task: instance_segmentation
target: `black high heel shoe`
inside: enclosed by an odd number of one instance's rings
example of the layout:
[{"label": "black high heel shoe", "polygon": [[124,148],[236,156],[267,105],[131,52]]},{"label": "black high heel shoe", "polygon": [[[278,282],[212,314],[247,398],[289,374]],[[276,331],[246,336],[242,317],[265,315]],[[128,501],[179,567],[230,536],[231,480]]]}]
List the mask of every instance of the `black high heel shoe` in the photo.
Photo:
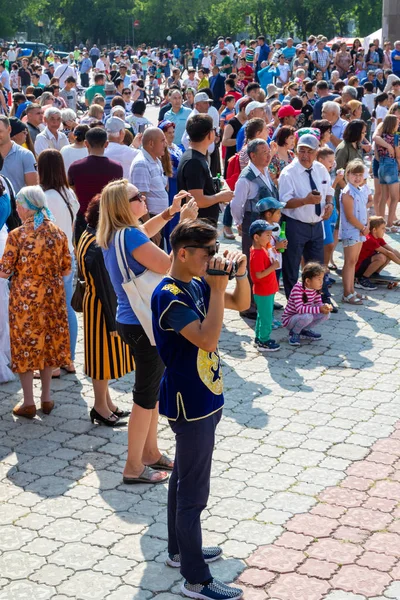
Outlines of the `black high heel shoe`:
[{"label": "black high heel shoe", "polygon": [[126,411],[122,410],[117,407],[113,412],[118,418],[125,418],[130,416],[131,412],[132,411]]},{"label": "black high heel shoe", "polygon": [[[115,413],[111,413],[110,417],[108,419],[99,414],[93,407],[90,412],[90,418],[93,425],[96,422],[100,424],[107,425],[105,426],[112,427],[119,426],[124,424],[126,423],[121,423],[120,419]],[[112,417],[116,417],[116,419],[114,418]]]}]

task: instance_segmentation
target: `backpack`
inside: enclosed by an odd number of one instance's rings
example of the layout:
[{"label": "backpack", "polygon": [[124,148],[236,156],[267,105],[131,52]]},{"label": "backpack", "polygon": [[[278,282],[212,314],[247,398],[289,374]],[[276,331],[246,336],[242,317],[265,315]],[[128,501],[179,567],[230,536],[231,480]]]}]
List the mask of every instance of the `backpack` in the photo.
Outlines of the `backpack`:
[{"label": "backpack", "polygon": [[21,221],[19,216],[17,212],[15,196],[12,184],[11,183],[8,178],[3,175],[1,177],[3,178],[6,184],[8,192],[10,199],[11,208],[11,212],[6,222],[6,225],[9,232],[21,226]]}]

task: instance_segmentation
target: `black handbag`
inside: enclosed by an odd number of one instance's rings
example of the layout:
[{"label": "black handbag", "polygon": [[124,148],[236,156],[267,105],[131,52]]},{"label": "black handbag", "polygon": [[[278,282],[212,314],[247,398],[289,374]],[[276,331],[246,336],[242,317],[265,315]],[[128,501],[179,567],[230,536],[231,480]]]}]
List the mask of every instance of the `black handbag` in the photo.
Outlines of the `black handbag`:
[{"label": "black handbag", "polygon": [[83,312],[83,300],[85,293],[86,283],[79,268],[78,269],[78,275],[76,284],[74,292],[71,299],[71,306],[75,312],[79,313]]}]

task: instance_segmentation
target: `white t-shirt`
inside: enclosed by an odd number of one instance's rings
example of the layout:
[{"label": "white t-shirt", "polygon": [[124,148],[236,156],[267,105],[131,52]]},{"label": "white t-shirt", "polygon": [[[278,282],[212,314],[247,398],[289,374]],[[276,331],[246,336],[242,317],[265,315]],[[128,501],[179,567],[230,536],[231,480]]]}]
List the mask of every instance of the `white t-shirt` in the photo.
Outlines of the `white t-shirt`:
[{"label": "white t-shirt", "polygon": [[[73,250],[73,222],[80,207],[80,206],[75,194],[72,189],[64,188],[63,193],[64,196],[67,200],[71,209],[70,211],[64,198],[55,189],[44,191],[48,205],[48,206],[55,219],[55,224],[67,235],[69,249],[72,254]],[[71,210],[73,217],[71,216]]]},{"label": "white t-shirt", "polygon": [[129,178],[130,170],[133,161],[135,157],[139,154],[139,150],[129,146],[110,141],[107,147],[104,152],[104,155],[108,158],[117,162],[120,163],[123,168],[123,177],[127,179]]},{"label": "white t-shirt", "polygon": [[202,67],[210,69],[212,62],[211,56],[207,55],[209,56],[204,56],[202,60]]},{"label": "white t-shirt", "polygon": [[58,66],[57,67],[54,72],[54,77],[59,79],[59,82],[60,88],[64,88],[66,79],[71,76],[75,78],[76,78],[76,72],[74,68],[64,63],[63,63]]},{"label": "white t-shirt", "polygon": [[277,67],[279,70],[280,74],[277,78],[277,82],[279,83],[286,84],[289,78],[290,67],[288,63],[283,64],[283,65],[279,63]]},{"label": "white t-shirt", "polygon": [[376,117],[377,121],[379,119],[383,120],[387,114],[388,112],[388,108],[384,106],[378,105],[376,109]]},{"label": "white t-shirt", "polygon": [[96,62],[95,69],[101,72],[104,72],[105,70],[105,63],[99,58]]},{"label": "white t-shirt", "polygon": [[88,156],[88,151],[86,147],[80,148],[76,148],[71,145],[67,145],[69,146],[64,146],[61,150],[61,154],[63,159],[66,173],[68,176],[68,170],[72,163]]}]

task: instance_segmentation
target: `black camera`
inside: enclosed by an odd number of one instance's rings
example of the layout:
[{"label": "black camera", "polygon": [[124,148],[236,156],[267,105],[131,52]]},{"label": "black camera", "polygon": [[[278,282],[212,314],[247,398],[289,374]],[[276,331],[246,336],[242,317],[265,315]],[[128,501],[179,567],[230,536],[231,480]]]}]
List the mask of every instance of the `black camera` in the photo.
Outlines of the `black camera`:
[{"label": "black camera", "polygon": [[209,267],[207,270],[207,274],[210,275],[215,276],[228,275],[229,279],[230,280],[231,280],[236,276],[238,269],[238,264],[235,260],[234,262],[233,260],[231,270],[229,273],[227,270],[229,266],[229,262],[227,259],[225,262],[225,266],[224,270],[220,270],[211,268]]}]

